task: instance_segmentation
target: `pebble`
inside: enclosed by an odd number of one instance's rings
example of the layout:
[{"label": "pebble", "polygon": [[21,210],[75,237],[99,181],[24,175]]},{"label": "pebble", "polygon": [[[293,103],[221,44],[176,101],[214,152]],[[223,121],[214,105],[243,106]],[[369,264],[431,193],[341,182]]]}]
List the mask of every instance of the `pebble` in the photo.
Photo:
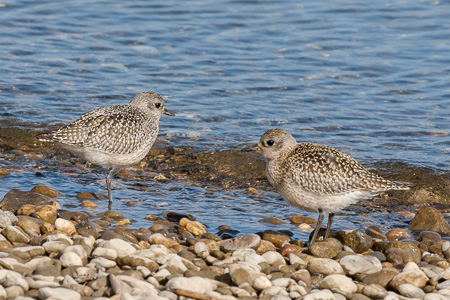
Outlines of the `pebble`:
[{"label": "pebble", "polygon": [[402,272],[392,278],[390,285],[394,290],[398,290],[398,287],[402,284],[408,283],[416,287],[422,288],[427,284],[428,278],[423,271],[421,271],[417,265],[413,262],[408,262],[410,263],[406,264]]},{"label": "pebble", "polygon": [[265,276],[259,276],[255,278],[252,284],[252,287],[257,291],[261,291],[266,289],[272,286],[273,285],[271,281]]},{"label": "pebble", "polygon": [[413,285],[409,284],[405,283],[407,284],[402,284],[398,286],[398,292],[402,295],[406,297],[413,298],[423,299],[423,298],[425,295],[424,291],[421,289]]},{"label": "pebble", "polygon": [[309,250],[310,254],[316,257],[327,258],[333,258],[337,255],[342,251],[342,244],[337,240],[333,238],[330,238],[325,241],[319,241],[310,245]]},{"label": "pebble", "polygon": [[344,274],[344,270],[343,269],[339,263],[331,259],[327,258],[314,258],[316,257],[312,258],[308,261],[307,266],[308,271],[312,274],[332,275],[333,274]]},{"label": "pebble", "polygon": [[389,241],[395,241],[400,240],[398,239],[402,237],[406,238],[410,238],[410,236],[407,232],[406,230],[402,229],[395,229],[388,231],[386,234],[386,236]]},{"label": "pebble", "polygon": [[226,252],[233,251],[244,248],[249,248],[256,249],[260,246],[261,242],[261,238],[256,234],[247,234],[231,239],[223,240],[219,242],[218,243],[220,249]]},{"label": "pebble", "polygon": [[326,289],[322,289],[324,290],[313,290],[308,294],[304,296],[303,300],[335,300],[335,298],[333,294],[330,290]]},{"label": "pebble", "polygon": [[70,221],[61,218],[57,218],[55,221],[55,228],[70,235],[74,234],[76,231],[75,225]]},{"label": "pebble", "polygon": [[372,274],[378,272],[382,270],[382,266],[379,260],[372,256],[347,255],[342,258],[339,263],[343,268],[346,274],[352,276],[360,273],[367,274]]},{"label": "pebble", "polygon": [[78,266],[82,266],[83,264],[81,257],[77,254],[73,252],[66,252],[61,255],[60,260],[63,267]]},{"label": "pebble", "polygon": [[175,277],[169,280],[165,286],[167,288],[171,290],[181,289],[202,294],[208,291],[212,291],[217,288],[217,284],[213,281],[209,279],[202,278],[202,277],[195,276],[190,278],[180,277]]},{"label": "pebble", "polygon": [[25,244],[29,242],[30,241],[30,237],[25,233],[24,233],[20,227],[9,225],[4,228],[1,233],[6,239],[12,243],[19,243]]},{"label": "pebble", "polygon": [[426,207],[419,210],[416,215],[408,226],[409,230],[422,231],[431,231],[448,235],[450,232],[450,224],[446,221],[444,217],[439,211],[432,207]]},{"label": "pebble", "polygon": [[264,259],[270,264],[275,266],[286,265],[286,262],[282,255],[280,253],[273,251],[268,251],[262,255],[263,260]]},{"label": "pebble", "polygon": [[53,189],[49,188],[45,186],[36,186],[31,189],[31,192],[33,192],[41,194],[51,198],[59,197],[63,195],[60,192]]},{"label": "pebble", "polygon": [[56,288],[44,287],[39,289],[39,291],[38,295],[39,299],[45,299],[66,300],[74,300],[81,299],[81,295],[77,292],[73,290],[65,288]]},{"label": "pebble", "polygon": [[270,242],[277,247],[282,247],[285,243],[289,243],[290,241],[290,237],[281,233],[271,230],[266,230],[268,231],[264,231],[262,235],[262,239]]},{"label": "pebble", "polygon": [[347,231],[346,230],[340,231],[336,233],[336,238],[343,243],[343,245],[349,246],[354,252],[358,253],[362,253],[368,251],[372,245],[373,239],[364,232],[360,230]]},{"label": "pebble", "polygon": [[191,233],[195,236],[200,236],[208,232],[205,226],[199,222],[197,221],[192,221],[187,218],[183,218],[179,221],[179,225],[185,228],[186,228],[187,231]]},{"label": "pebble", "polygon": [[121,239],[113,239],[106,241],[102,246],[102,247],[115,250],[117,254],[117,255],[121,255],[134,254],[137,250],[129,243]]},{"label": "pebble", "polygon": [[334,292],[339,293],[347,297],[349,297],[357,291],[357,287],[355,283],[353,283],[352,279],[347,277],[344,275],[336,274],[332,274],[334,275],[329,275],[324,278],[319,287],[322,289],[328,289]]}]

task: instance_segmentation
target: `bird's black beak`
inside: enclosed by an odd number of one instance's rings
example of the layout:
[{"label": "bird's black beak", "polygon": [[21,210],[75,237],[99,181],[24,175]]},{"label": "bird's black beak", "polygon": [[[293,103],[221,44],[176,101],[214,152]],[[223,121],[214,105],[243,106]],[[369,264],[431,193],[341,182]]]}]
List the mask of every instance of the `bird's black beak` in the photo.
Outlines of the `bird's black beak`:
[{"label": "bird's black beak", "polygon": [[253,144],[248,146],[244,148],[243,147],[243,151],[250,152],[256,152],[260,151],[260,149],[257,144]]},{"label": "bird's black beak", "polygon": [[164,109],[163,115],[164,114],[170,116],[175,116],[175,114],[165,108]]}]

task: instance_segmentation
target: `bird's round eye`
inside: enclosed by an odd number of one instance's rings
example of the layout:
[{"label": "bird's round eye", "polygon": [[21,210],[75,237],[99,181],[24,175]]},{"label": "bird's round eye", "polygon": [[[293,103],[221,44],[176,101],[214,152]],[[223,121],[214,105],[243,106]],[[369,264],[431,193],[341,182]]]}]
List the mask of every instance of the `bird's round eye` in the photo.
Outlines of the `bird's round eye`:
[{"label": "bird's round eye", "polygon": [[160,103],[155,103],[155,107],[158,108],[159,108],[163,105]]},{"label": "bird's round eye", "polygon": [[265,143],[269,146],[275,145],[274,144],[275,142],[273,140],[269,140]]}]

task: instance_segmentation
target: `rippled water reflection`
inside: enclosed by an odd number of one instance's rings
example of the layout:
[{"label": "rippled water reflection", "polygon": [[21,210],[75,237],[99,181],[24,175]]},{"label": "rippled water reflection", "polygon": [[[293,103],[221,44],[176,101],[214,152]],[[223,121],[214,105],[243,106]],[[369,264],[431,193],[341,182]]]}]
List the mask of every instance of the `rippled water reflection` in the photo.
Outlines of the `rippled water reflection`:
[{"label": "rippled water reflection", "polygon": [[[15,118],[19,121],[49,127],[72,120],[87,111],[103,105],[122,104],[138,92],[150,90],[160,93],[167,99],[167,107],[177,114],[176,118],[162,118],[160,138],[170,145],[190,145],[200,149],[242,147],[245,143],[256,142],[268,128],[279,127],[291,131],[299,140],[319,142],[340,148],[365,163],[384,160],[398,160],[414,165],[449,170],[450,124],[448,119],[450,66],[449,20],[450,3],[435,1],[216,1],[160,2],[138,1],[8,1],[0,5],[0,44],[0,119]],[[230,216],[236,214],[236,208],[250,201],[240,193],[229,195],[233,200],[225,201],[226,192],[216,192],[220,201],[212,201],[210,197],[184,186],[175,193],[162,186],[166,193],[161,201],[170,201],[170,206],[186,209],[185,203],[208,206],[212,202],[222,209],[230,208]],[[116,194],[135,198],[128,191]],[[71,181],[67,186],[67,192],[74,188]],[[280,205],[274,200],[267,200],[275,206]]]}]

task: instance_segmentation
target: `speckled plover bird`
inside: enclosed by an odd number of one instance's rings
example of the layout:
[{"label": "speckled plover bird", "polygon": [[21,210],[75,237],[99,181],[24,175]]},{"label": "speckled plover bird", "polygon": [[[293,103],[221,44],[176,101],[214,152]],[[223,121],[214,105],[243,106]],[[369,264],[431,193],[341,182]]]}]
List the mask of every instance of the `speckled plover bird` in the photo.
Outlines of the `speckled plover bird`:
[{"label": "speckled plover bird", "polygon": [[323,239],[327,239],[335,213],[352,204],[364,199],[368,199],[384,191],[391,190],[405,190],[409,189],[410,184],[406,182],[389,181],[369,171],[349,155],[331,147],[314,143],[297,143],[293,136],[288,132],[280,129],[274,129],[266,132],[261,138],[258,144],[259,149],[266,160],[266,173],[268,180],[282,196],[288,204],[295,207],[308,212],[319,212],[318,221],[311,242],[315,242],[325,213],[329,214],[327,227]]},{"label": "speckled plover bird", "polygon": [[159,129],[159,119],[164,114],[174,117],[174,114],[164,108],[164,100],[159,94],[152,92],[144,92],[135,96],[129,104],[97,108],[83,115],[73,122],[55,131],[35,136],[38,140],[46,142],[55,142],[85,160],[109,170],[106,180],[109,202],[108,210],[112,206],[111,183],[112,177],[116,169],[124,168],[139,162],[146,156],[156,139]]}]

